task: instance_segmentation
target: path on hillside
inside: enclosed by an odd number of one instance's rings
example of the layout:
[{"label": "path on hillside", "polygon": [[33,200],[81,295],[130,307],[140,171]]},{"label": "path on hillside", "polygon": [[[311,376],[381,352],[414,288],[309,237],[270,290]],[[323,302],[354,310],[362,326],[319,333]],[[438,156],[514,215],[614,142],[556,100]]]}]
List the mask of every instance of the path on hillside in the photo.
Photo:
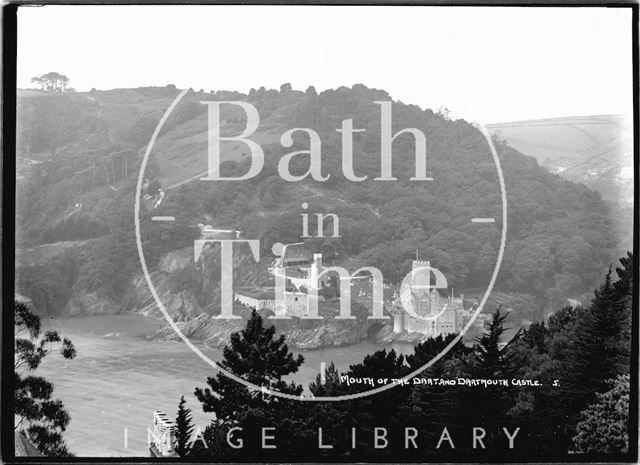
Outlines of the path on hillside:
[{"label": "path on hillside", "polygon": [[209,171],[204,171],[186,179],[167,187],[165,191],[179,187],[185,184],[195,180],[207,174],[208,172]]}]

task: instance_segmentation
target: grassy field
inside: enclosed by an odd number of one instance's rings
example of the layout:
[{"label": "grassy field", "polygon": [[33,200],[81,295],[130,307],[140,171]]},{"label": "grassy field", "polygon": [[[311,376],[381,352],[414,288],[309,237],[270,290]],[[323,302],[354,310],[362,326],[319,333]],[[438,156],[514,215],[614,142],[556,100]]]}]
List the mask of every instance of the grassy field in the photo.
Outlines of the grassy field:
[{"label": "grassy field", "polygon": [[554,173],[572,181],[581,183],[600,193],[604,199],[616,204],[633,204],[633,127],[631,117],[624,115],[602,115],[546,119],[503,123],[488,125],[490,131],[524,154],[535,157],[539,163]]},{"label": "grassy field", "polygon": [[608,152],[615,150],[619,146],[627,145],[633,132],[631,119],[623,115],[604,115],[602,116],[583,116],[520,121],[487,125],[488,129],[494,134],[508,141],[510,145],[523,153],[533,156],[542,164],[549,160],[554,160],[558,158],[580,157],[604,150]]}]

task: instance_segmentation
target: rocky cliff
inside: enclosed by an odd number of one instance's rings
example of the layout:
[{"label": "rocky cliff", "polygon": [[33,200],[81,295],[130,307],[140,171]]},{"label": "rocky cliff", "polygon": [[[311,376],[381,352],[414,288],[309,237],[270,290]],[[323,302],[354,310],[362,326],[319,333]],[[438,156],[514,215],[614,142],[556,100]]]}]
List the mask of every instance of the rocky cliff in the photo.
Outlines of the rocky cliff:
[{"label": "rocky cliff", "polygon": [[[207,253],[203,258],[204,262],[194,264],[192,250],[188,248],[166,254],[160,261],[158,269],[149,275],[168,313],[186,337],[214,347],[222,347],[228,343],[230,334],[243,328],[251,309],[239,303],[234,303],[234,314],[243,317],[238,320],[220,320],[211,317],[219,312],[220,298],[218,289],[219,283],[219,264],[216,253]],[[356,303],[353,308],[354,320],[335,320],[338,311],[338,301],[321,303],[320,314],[326,316],[322,322],[298,319],[272,321],[278,333],[285,334],[289,345],[297,349],[315,349],[332,346],[349,345],[375,336],[385,323],[367,320],[368,309]],[[159,310],[143,275],[139,275],[135,279],[123,303],[126,309],[154,318],[164,318]],[[234,281],[239,285],[269,285],[264,264],[258,265],[246,254],[239,252],[235,258]],[[152,339],[179,340],[179,336],[168,323],[165,327],[147,336]],[[271,316],[273,312],[262,310],[263,317]]]}]

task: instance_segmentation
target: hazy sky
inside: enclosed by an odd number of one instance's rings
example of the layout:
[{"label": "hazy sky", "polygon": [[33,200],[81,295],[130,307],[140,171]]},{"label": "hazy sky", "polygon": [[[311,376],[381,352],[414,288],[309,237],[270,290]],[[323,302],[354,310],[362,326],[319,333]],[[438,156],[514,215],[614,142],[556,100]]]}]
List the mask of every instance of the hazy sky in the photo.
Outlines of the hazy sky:
[{"label": "hazy sky", "polygon": [[51,6],[20,8],[18,15],[18,87],[31,87],[30,77],[54,70],[70,76],[72,87],[82,90],[174,84],[180,88],[247,91],[252,87],[277,88],[286,81],[301,91],[313,84],[318,91],[358,83],[388,91],[393,98],[431,108],[448,107],[454,116],[485,123],[547,117],[632,112],[631,9],[581,8],[348,7],[296,6]]}]

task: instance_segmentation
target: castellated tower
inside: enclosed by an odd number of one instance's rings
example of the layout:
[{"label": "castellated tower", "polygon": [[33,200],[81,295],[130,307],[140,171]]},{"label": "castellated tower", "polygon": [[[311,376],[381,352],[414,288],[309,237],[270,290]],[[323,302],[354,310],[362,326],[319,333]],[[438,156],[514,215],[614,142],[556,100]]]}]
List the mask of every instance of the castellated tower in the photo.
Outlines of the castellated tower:
[{"label": "castellated tower", "polygon": [[416,260],[412,261],[412,281],[411,288],[414,311],[421,316],[429,316],[432,312],[433,307],[432,302],[432,292],[438,294],[434,288],[436,284],[433,280],[431,269],[430,261],[426,260]]},{"label": "castellated tower", "polygon": [[[454,297],[453,292],[447,297],[446,293],[447,283],[442,274],[436,270],[431,268],[430,261],[417,259],[412,261],[412,271],[408,280],[402,284],[400,291],[400,299],[396,299],[393,333],[400,334],[404,332],[424,334],[433,337],[461,331],[463,320],[463,297]],[[408,313],[403,308],[404,304],[410,306],[417,318]]]},{"label": "castellated tower", "polygon": [[320,289],[319,276],[322,271],[322,253],[313,253],[313,261],[311,264],[308,277],[308,288],[313,289]]}]

